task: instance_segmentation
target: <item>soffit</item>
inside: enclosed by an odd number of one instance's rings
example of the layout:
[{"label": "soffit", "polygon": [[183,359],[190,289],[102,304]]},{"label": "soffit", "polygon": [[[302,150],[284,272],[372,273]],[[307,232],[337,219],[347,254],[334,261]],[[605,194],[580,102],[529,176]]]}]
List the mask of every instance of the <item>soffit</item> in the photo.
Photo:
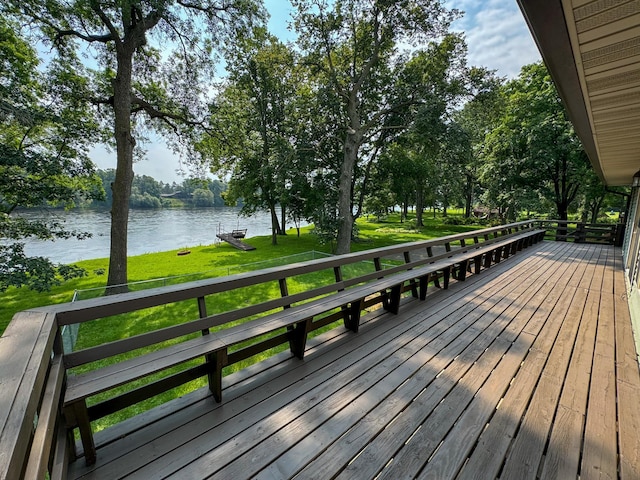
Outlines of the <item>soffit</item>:
[{"label": "soffit", "polygon": [[640,0],[519,0],[520,6],[567,108],[570,117],[595,169],[607,185],[630,185],[634,174],[640,170]]}]

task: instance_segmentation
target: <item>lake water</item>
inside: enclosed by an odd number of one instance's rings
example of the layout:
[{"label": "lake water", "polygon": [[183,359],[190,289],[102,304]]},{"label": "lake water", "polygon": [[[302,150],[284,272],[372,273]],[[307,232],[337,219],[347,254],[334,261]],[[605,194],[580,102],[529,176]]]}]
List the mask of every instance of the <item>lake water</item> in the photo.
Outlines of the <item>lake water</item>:
[{"label": "lake water", "polygon": [[[220,232],[229,232],[234,229],[247,229],[247,237],[271,235],[270,214],[260,213],[248,218],[239,216],[239,208],[230,207],[212,208],[131,210],[129,219],[128,252],[129,256],[201,245],[210,245],[217,241],[216,234]],[[26,253],[30,256],[45,256],[56,262],[65,264],[87,259],[108,257],[110,245],[110,213],[106,211],[84,211],[80,210],[64,211],[57,211],[48,212],[65,223],[65,227],[71,230],[87,231],[92,233],[92,237],[81,241],[74,239],[50,241],[24,240]],[[33,211],[19,214],[28,218],[41,218],[46,213]]]}]

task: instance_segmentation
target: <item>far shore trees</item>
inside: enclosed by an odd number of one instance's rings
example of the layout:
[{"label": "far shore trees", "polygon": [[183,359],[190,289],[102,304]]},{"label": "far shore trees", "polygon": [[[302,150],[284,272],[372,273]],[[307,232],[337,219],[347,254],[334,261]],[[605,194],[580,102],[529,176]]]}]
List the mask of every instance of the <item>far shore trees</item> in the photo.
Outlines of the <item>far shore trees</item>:
[{"label": "far shore trees", "polygon": [[[146,132],[157,131],[177,150],[188,153],[198,130],[207,128],[207,97],[214,64],[214,54],[221,43],[231,42],[245,33],[248,25],[262,16],[259,0],[207,0],[203,2],[128,0],[112,3],[92,1],[66,2],[59,0],[8,0],[0,5],[0,14],[19,19],[20,23],[37,29],[45,48],[55,47],[50,52],[67,62],[80,64],[84,58],[92,69],[85,77],[96,113],[104,128],[104,139],[116,151],[116,172],[112,187],[113,193],[111,240],[108,285],[125,285],[127,281],[127,231],[133,171],[134,152],[141,154]],[[109,291],[125,291],[126,287]]]}]

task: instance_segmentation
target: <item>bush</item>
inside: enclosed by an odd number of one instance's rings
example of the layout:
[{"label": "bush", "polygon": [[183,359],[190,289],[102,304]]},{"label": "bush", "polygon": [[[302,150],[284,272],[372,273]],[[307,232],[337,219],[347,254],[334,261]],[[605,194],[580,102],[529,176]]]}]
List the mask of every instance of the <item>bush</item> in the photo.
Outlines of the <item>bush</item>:
[{"label": "bush", "polygon": [[442,219],[442,223],[446,225],[472,225],[481,223],[481,220],[471,217],[468,218],[455,216],[447,216]]},{"label": "bush", "polygon": [[141,194],[132,194],[130,198],[130,206],[133,208],[161,208],[162,206],[160,199],[151,195],[148,193]]}]

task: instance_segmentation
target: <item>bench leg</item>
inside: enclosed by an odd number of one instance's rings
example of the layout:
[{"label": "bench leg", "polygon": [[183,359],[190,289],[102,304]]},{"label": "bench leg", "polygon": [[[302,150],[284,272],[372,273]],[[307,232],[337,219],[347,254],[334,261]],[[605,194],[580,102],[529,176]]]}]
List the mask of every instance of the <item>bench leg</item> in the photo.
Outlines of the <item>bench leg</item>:
[{"label": "bench leg", "polygon": [[430,273],[419,278],[419,299],[421,300],[425,300],[426,298],[428,285],[431,275]]},{"label": "bench leg", "polygon": [[457,273],[457,275],[454,274],[454,278],[459,281],[465,281],[466,277],[467,268],[468,264],[468,260],[463,260],[459,265]]},{"label": "bench leg", "polygon": [[209,365],[209,371],[208,376],[209,384],[209,388],[216,402],[221,404],[222,398],[222,371],[227,362],[227,354],[226,350],[219,350],[207,356],[207,361]]},{"label": "bench leg", "polygon": [[342,305],[341,310],[343,321],[345,328],[350,329],[351,306],[347,305]]},{"label": "bench leg", "polygon": [[311,321],[311,319],[308,319],[297,323],[293,329],[289,331],[289,338],[290,350],[297,358],[302,359],[304,358],[307,337]]},{"label": "bench leg", "polygon": [[346,314],[344,317],[344,324],[346,328],[356,333],[358,332],[359,328],[359,324],[363,302],[364,299],[360,299],[353,302],[348,307],[344,307]]},{"label": "bench leg", "polygon": [[402,284],[391,287],[390,293],[384,292],[383,295],[387,300],[383,302],[383,308],[388,311],[392,313],[397,314],[399,310],[400,299],[401,297]]},{"label": "bench leg", "polygon": [[474,274],[479,274],[481,270],[482,257],[480,256],[478,256],[473,259],[474,261]]},{"label": "bench leg", "polygon": [[451,275],[451,267],[447,267],[443,269],[443,285],[444,289],[448,289],[450,277]]},{"label": "bench leg", "polygon": [[85,398],[67,406],[65,409],[65,415],[68,427],[73,428],[78,427],[83,447],[86,465],[90,466],[96,463],[96,450],[92,432]]},{"label": "bench leg", "polygon": [[413,298],[417,298],[419,297],[418,290],[418,283],[414,280],[410,280],[411,292]]}]

